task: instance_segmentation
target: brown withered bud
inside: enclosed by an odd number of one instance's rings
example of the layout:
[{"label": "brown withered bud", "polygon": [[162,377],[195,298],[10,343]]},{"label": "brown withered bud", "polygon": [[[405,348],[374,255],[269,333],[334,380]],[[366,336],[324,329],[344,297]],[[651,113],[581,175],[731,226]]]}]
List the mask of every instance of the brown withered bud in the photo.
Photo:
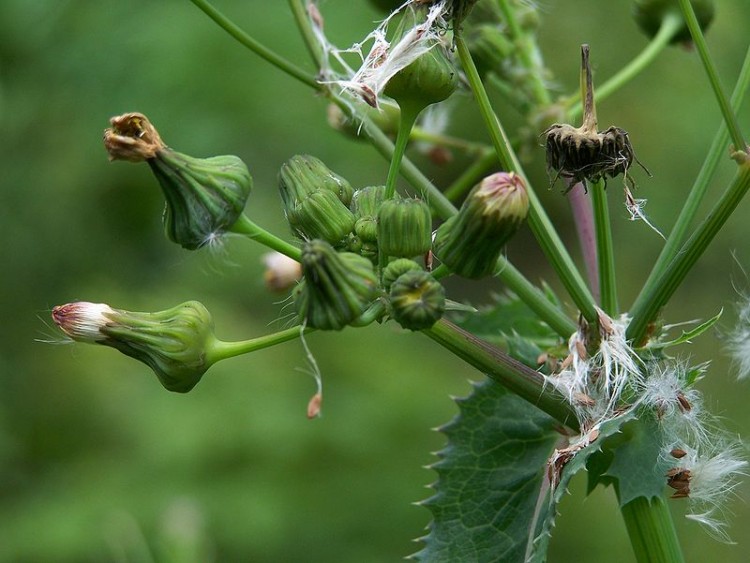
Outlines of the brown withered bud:
[{"label": "brown withered bud", "polygon": [[603,131],[596,130],[598,125],[594,100],[593,83],[589,59],[589,46],[584,44],[581,48],[582,62],[582,86],[584,101],[584,116],[583,123],[579,128],[568,124],[553,124],[543,133],[545,140],[547,170],[552,178],[552,186],[561,177],[567,180],[570,187],[581,182],[586,190],[587,181],[595,183],[602,179],[613,178],[621,174],[632,184],[632,180],[626,174],[634,161],[647,171],[636,157],[627,132],[621,128],[612,126]]},{"label": "brown withered bud", "polygon": [[110,160],[125,160],[133,162],[139,162],[155,158],[158,152],[166,146],[161,139],[156,129],[142,113],[132,112],[110,118],[111,128],[104,130],[104,145],[109,154]]}]

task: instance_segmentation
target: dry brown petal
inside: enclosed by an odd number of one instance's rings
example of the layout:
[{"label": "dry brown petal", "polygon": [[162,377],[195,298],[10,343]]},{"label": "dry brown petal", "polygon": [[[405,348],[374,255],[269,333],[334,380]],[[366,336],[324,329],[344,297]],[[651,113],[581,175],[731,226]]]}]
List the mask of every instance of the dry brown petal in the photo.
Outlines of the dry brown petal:
[{"label": "dry brown petal", "polygon": [[158,152],[166,147],[162,141],[157,131],[144,115],[136,112],[132,112],[110,118],[111,128],[104,130],[104,145],[109,154],[110,160],[125,160],[133,162],[139,162],[155,158]]}]

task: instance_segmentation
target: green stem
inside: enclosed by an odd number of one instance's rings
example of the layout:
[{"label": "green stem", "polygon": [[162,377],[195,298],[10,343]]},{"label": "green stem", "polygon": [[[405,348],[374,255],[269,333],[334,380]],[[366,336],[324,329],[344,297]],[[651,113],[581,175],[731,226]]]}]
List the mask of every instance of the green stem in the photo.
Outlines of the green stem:
[{"label": "green stem", "polygon": [[274,333],[253,339],[235,342],[226,342],[217,340],[206,353],[212,364],[218,361],[245,354],[269,347],[298,338],[304,333],[310,332],[314,330],[309,328],[302,329],[300,325]]},{"label": "green stem", "polygon": [[261,57],[287,74],[316,90],[323,90],[322,86],[316,81],[314,77],[308,74],[289,61],[285,59],[250,36],[206,0],[189,0],[200,9],[209,17],[240,43]]},{"label": "green stem", "polygon": [[323,54],[318,43],[314,32],[308,23],[308,14],[303,4],[300,0],[288,0],[288,2],[298,28],[303,37],[304,43],[311,57],[317,68],[321,68],[323,61]]},{"label": "green stem", "polygon": [[[616,74],[597,88],[596,95],[599,102],[606,99],[629,82],[652,63],[663,49],[668,45],[682,25],[682,18],[677,14],[672,12],[667,15],[662,22],[658,32],[644,50],[640,53]],[[583,108],[579,102],[580,98],[578,94],[572,94],[565,99],[564,105],[567,111],[568,119],[572,122],[580,116]]]},{"label": "green stem", "polygon": [[514,359],[498,348],[480,339],[445,319],[441,319],[431,328],[422,332],[445,348],[521,397],[567,426],[576,429],[577,421],[574,412],[563,396],[545,383],[543,376],[539,373]]},{"label": "green stem", "polygon": [[400,116],[399,127],[389,168],[386,184],[385,199],[391,199],[395,193],[395,184],[403,157],[410,137],[411,131],[422,108],[418,108],[408,104],[400,104]]},{"label": "green stem", "polygon": [[544,74],[539,55],[535,42],[531,40],[529,34],[524,31],[519,24],[515,12],[515,7],[510,0],[498,0],[498,4],[513,41],[516,45],[518,58],[523,66],[528,70],[527,75],[531,80],[531,92],[537,106],[545,107],[550,104],[549,93],[542,78]]},{"label": "green stem", "polygon": [[[686,237],[687,232],[697,213],[700,205],[708,189],[710,181],[714,174],[721,160],[726,154],[726,147],[730,137],[722,121],[715,135],[706,157],[676,222],[646,282],[642,288],[642,292],[650,291],[658,278],[663,273],[669,262],[673,260]],[[743,100],[750,84],[750,49],[749,47],[730,101],[735,112],[739,111]]]},{"label": "green stem", "polygon": [[463,37],[459,33],[455,38],[459,57],[500,161],[505,169],[515,171],[524,179],[530,203],[529,218],[529,225],[539,244],[584,318],[592,324],[597,322],[597,315],[593,298],[584,281],[574,264],[526,177],[505,133],[494,112]]},{"label": "green stem", "polygon": [[301,253],[300,249],[293,245],[268,232],[248,218],[246,214],[242,214],[229,231],[243,235],[285,255],[299,262]]},{"label": "green stem", "polygon": [[447,135],[429,132],[417,126],[413,126],[411,131],[410,140],[424,142],[444,147],[459,150],[467,153],[482,154],[487,154],[488,147],[482,144],[469,141],[462,138],[458,138]]},{"label": "green stem", "polygon": [[737,118],[721,85],[716,67],[711,57],[703,34],[692,6],[689,0],[678,0],[694,43],[697,49],[718,103],[736,151],[747,151],[747,145],[742,134]]},{"label": "green stem", "polygon": [[596,246],[597,252],[601,306],[604,311],[610,316],[618,314],[618,305],[614,253],[611,226],[606,192],[603,179],[595,183],[590,190],[592,201],[595,224]]},{"label": "green stem", "polygon": [[566,316],[544,293],[525,278],[502,254],[496,266],[495,275],[552,329],[566,341],[578,328],[575,322]]},{"label": "green stem", "polygon": [[492,167],[497,161],[496,153],[492,150],[486,150],[483,154],[472,163],[443,193],[449,200],[454,201],[460,198],[474,186]]},{"label": "green stem", "polygon": [[733,181],[706,218],[682,247],[675,257],[650,287],[646,288],[640,293],[631,310],[632,319],[627,330],[627,338],[639,346],[646,334],[648,326],[672,295],[735,209],[750,188],[750,160],[746,160],[740,167]]},{"label": "green stem", "polygon": [[670,512],[662,496],[649,499],[645,497],[639,497],[620,507],[621,511],[636,558],[638,563],[682,563],[684,560]]}]

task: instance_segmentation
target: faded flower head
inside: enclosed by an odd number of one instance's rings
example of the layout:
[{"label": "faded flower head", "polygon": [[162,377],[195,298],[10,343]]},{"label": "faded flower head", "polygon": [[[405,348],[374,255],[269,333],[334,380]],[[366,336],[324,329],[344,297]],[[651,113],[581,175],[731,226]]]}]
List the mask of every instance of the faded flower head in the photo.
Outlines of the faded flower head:
[{"label": "faded flower head", "polygon": [[163,386],[169,390],[183,393],[191,390],[214,361],[210,352],[217,341],[213,333],[213,323],[210,313],[198,301],[190,301],[167,310],[154,313],[130,312],[111,308],[107,305],[84,302],[71,303],[55,307],[52,312],[53,321],[75,341],[101,344],[115,348],[121,352],[146,364],[155,372]]},{"label": "faded flower head", "polygon": [[215,240],[234,225],[244,209],[245,204],[252,188],[252,178],[247,167],[238,156],[224,155],[206,158],[196,158],[172,150],[163,143],[156,129],[142,113],[128,113],[111,119],[112,128],[105,130],[104,145],[110,155],[110,160],[146,161],[157,179],[166,200],[163,222],[167,238],[190,250],[195,250]]}]

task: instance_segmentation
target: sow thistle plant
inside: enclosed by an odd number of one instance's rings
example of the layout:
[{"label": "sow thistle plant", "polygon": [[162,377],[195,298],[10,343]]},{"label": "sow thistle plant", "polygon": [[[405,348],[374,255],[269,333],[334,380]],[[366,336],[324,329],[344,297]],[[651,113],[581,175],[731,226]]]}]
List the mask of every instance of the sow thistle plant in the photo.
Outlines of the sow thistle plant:
[{"label": "sow thistle plant", "polygon": [[[413,0],[374,3],[385,9],[384,20],[359,44],[339,49],[326,37],[324,15],[315,1],[289,0],[289,6],[317,69],[310,74],[250,37],[206,0],[191,1],[243,45],[329,101],[330,124],[352,136],[367,140],[391,163],[387,175],[356,187],[313,155],[293,155],[279,167],[278,189],[290,232],[272,235],[243,213],[253,185],[248,167],[237,156],[191,157],[169,148],[147,116],[133,112],[113,117],[103,139],[110,159],[148,163],[165,197],[164,226],[167,237],[190,251],[210,247],[227,235],[240,235],[268,247],[266,281],[270,289],[288,292],[295,314],[294,327],[245,341],[227,343],[216,338],[211,314],[196,300],[154,313],[127,312],[104,304],[75,302],[53,308],[53,320],[71,340],[113,347],[151,367],[166,390],[188,393],[215,362],[299,338],[314,364],[303,335],[311,330],[332,331],[388,322],[424,334],[489,377],[459,402],[460,414],[442,429],[449,442],[433,466],[438,476],[432,496],[423,502],[434,518],[415,558],[426,561],[544,561],[558,505],[575,473],[586,470],[589,488],[613,486],[638,561],[683,561],[665,498],[687,503],[687,514],[720,540],[729,541],[727,504],[747,467],[744,448],[706,409],[697,385],[708,365],[691,365],[684,353],[672,351],[713,327],[720,315],[685,330],[666,324],[659,313],[750,188],[749,150],[734,115],[750,81],[750,50],[730,100],[724,94],[703,37],[715,13],[712,1],[640,0],[632,3],[637,24],[652,38],[648,48],[595,92],[588,45],[581,46],[581,93],[557,98],[535,38],[541,12],[532,3],[519,0]],[[595,102],[606,99],[675,42],[691,42],[703,64],[725,120],[642,291],[626,311],[619,306],[607,197],[620,182],[633,219],[646,219],[634,192],[635,141],[643,132],[629,132],[622,123],[599,130]],[[593,225],[593,237],[580,240],[589,275],[581,276],[528,179],[518,155],[544,149],[551,186],[561,179],[577,223]],[[564,299],[528,280],[506,257],[506,248],[522,224],[530,228],[568,295]],[[476,159],[451,186],[436,186],[404,155],[410,140],[465,152]],[[450,276],[493,279],[507,291],[491,309],[479,311],[451,299],[441,281]],[[472,99],[485,123],[489,145],[450,137],[429,124],[448,122],[452,105]],[[694,230],[690,231],[712,175],[728,149],[737,166],[737,175]],[[744,305],[729,344],[743,375],[748,374],[748,305]],[[488,89],[501,96],[523,116],[525,124],[512,140],[489,100]],[[319,388],[307,407],[311,419],[323,408],[319,370],[315,368]],[[410,188],[396,191],[399,174]]]}]

